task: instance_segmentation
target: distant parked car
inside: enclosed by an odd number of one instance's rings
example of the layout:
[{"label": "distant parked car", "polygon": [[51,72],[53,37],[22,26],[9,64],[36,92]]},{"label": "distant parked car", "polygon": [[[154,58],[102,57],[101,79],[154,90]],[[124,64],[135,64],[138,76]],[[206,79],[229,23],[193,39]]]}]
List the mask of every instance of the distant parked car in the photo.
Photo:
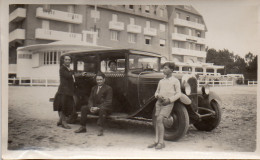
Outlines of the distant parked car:
[{"label": "distant parked car", "polygon": [[[94,76],[98,71],[102,71],[106,76],[106,83],[113,88],[113,109],[114,113],[110,115],[110,118],[116,118],[146,120],[152,120],[154,116],[154,108],[156,100],[154,96],[159,80],[163,78],[164,76],[160,69],[161,56],[155,53],[129,49],[115,49],[113,50],[102,50],[69,52],[62,56],[69,55],[72,57],[72,67],[75,72],[86,72],[86,77],[77,77],[76,82],[77,89],[76,90],[76,107],[79,112],[81,107],[81,106],[88,103],[87,102],[91,89],[95,84]],[[164,120],[165,130],[165,140],[177,140],[184,136],[188,130],[189,124],[193,124],[198,130],[206,131],[210,131],[214,129],[219,125],[221,118],[220,99],[214,92],[210,91],[208,86],[203,86],[199,91],[198,89],[196,77],[191,75],[179,73],[172,73],[181,83],[182,97],[186,96],[191,100],[191,104],[186,104],[181,98],[175,102],[175,105],[171,113],[170,117]],[[117,64],[116,71],[110,72],[108,64],[111,61],[116,61]],[[192,116],[192,110],[200,115],[198,119],[197,119]]]}]

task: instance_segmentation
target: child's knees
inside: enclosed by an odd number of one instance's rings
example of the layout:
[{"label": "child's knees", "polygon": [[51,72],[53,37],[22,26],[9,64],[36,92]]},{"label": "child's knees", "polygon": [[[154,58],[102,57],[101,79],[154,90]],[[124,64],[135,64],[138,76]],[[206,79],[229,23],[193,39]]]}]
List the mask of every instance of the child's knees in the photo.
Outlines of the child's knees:
[{"label": "child's knees", "polygon": [[159,115],[156,120],[157,123],[163,123],[164,116],[160,115]]}]

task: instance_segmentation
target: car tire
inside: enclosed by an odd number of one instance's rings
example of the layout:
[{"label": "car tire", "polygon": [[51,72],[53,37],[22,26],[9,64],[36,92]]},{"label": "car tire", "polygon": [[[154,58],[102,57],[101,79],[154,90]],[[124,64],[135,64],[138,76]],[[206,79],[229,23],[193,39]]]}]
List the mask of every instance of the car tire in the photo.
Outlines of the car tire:
[{"label": "car tire", "polygon": [[[216,128],[219,124],[221,120],[221,114],[222,116],[220,106],[216,101],[211,101],[210,105],[210,109],[214,110],[216,114],[214,117],[203,118],[202,120],[197,122],[193,124],[195,128],[201,131],[211,131]],[[202,114],[204,113],[200,113],[200,112],[199,110],[199,114]]]},{"label": "car tire", "polygon": [[[164,119],[165,133],[164,138],[165,140],[176,141],[183,137],[186,133],[189,127],[189,118],[187,110],[184,105],[180,103],[176,103],[172,111],[170,116],[166,120],[166,118]],[[153,123],[155,127],[155,122],[154,113],[153,115]],[[173,118],[173,122],[171,122],[172,120]]]}]

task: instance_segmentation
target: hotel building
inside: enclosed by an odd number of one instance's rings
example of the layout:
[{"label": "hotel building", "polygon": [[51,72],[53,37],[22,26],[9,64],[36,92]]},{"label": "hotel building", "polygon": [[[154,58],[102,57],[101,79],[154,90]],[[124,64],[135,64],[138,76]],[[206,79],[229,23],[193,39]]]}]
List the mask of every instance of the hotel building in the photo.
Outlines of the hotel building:
[{"label": "hotel building", "polygon": [[205,75],[210,71],[214,74],[217,74],[217,69],[223,69],[223,66],[216,66],[212,64],[205,63],[206,59],[205,42],[205,35],[207,29],[202,16],[191,6],[180,5],[176,6],[160,5],[76,5],[10,5],[9,10],[9,76],[26,77],[57,77],[59,66],[59,56],[68,51],[101,48],[128,48],[155,52],[161,54],[166,60],[176,62],[179,72],[198,72]]}]

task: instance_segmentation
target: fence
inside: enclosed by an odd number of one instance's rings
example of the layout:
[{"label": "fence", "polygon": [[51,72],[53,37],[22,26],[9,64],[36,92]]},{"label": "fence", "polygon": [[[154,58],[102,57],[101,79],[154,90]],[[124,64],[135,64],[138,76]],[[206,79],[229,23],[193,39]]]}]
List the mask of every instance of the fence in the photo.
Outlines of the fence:
[{"label": "fence", "polygon": [[27,86],[58,86],[59,84],[59,80],[55,78],[40,78],[24,77],[20,77],[18,78],[8,78],[8,84],[11,85],[15,85],[17,84]]},{"label": "fence", "polygon": [[207,84],[214,87],[215,86],[233,86],[233,81],[227,81],[229,80],[223,81],[213,81],[215,80],[208,81],[204,81],[198,80],[198,86],[199,86]]},{"label": "fence", "polygon": [[257,85],[257,81],[248,81],[248,86],[252,86]]}]

